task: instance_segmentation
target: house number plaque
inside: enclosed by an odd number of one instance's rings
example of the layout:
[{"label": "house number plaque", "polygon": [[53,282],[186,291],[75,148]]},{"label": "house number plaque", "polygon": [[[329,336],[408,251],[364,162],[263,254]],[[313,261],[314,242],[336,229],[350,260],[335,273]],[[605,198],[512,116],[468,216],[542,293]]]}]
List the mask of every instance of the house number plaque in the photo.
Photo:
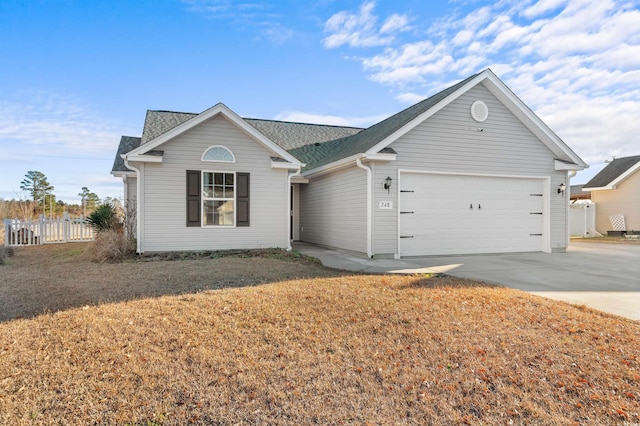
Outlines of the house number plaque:
[{"label": "house number plaque", "polygon": [[393,201],[379,201],[378,204],[378,208],[381,209],[393,209]]}]

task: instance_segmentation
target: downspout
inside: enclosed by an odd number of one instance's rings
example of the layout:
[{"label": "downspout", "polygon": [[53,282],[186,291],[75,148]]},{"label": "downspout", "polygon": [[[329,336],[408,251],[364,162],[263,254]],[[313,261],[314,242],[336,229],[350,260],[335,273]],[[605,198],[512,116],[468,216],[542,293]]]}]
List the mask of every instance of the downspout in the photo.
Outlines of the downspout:
[{"label": "downspout", "polygon": [[293,173],[288,173],[287,181],[286,194],[288,202],[287,204],[286,221],[287,234],[288,238],[287,239],[287,246],[286,250],[291,252],[292,248],[291,245],[292,237],[291,233],[292,227],[290,223],[293,219],[291,216],[292,199],[291,194],[291,182],[292,178],[301,174],[301,166]]},{"label": "downspout", "polygon": [[367,234],[366,242],[367,258],[373,258],[372,247],[372,215],[371,200],[372,178],[372,170],[367,166],[363,165],[360,157],[356,161],[356,165],[360,168],[366,171],[367,175],[367,221],[366,230]]},{"label": "downspout", "polygon": [[570,239],[570,222],[569,224],[570,216],[570,190],[571,184],[570,182],[571,178],[575,176],[577,172],[575,171],[568,171],[566,177],[567,177],[566,182],[567,180],[565,192],[566,198],[565,204],[566,216],[565,225],[566,231],[566,248],[569,249]]},{"label": "downspout", "polygon": [[136,249],[137,253],[141,253],[141,237],[140,239],[141,228],[141,174],[139,169],[131,165],[128,161],[125,155],[122,156],[126,167],[132,170],[136,173]]}]

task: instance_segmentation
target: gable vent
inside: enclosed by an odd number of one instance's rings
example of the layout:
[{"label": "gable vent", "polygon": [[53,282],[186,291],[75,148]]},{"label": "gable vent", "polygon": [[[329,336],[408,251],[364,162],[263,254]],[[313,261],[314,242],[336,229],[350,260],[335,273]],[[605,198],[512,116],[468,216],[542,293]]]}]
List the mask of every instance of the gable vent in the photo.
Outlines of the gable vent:
[{"label": "gable vent", "polygon": [[488,117],[488,108],[486,104],[482,101],[478,100],[473,103],[471,107],[471,115],[474,120],[478,122],[484,122]]}]

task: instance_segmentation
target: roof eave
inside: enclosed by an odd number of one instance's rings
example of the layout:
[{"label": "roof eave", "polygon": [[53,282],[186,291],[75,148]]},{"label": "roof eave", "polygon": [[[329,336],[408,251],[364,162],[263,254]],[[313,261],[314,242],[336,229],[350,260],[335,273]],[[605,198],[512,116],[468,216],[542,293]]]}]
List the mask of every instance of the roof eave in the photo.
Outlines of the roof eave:
[{"label": "roof eave", "polygon": [[395,161],[397,157],[397,154],[393,153],[377,153],[371,154],[366,152],[363,156],[365,159],[375,161]]},{"label": "roof eave", "polygon": [[612,190],[616,189],[616,186],[612,185],[606,185],[608,186],[596,187],[583,187],[583,191],[589,191],[608,190]]},{"label": "roof eave", "polygon": [[562,160],[556,160],[558,159],[554,160],[554,169],[557,171],[578,171],[583,170],[586,168],[581,165],[573,163],[568,163]]},{"label": "roof eave", "polygon": [[277,161],[271,160],[271,168],[274,169],[282,169],[293,170],[297,170],[304,166],[304,164],[301,165],[288,162]]},{"label": "roof eave", "polygon": [[308,178],[317,177],[323,175],[341,168],[347,167],[351,163],[355,163],[356,160],[364,157],[364,154],[359,153],[328,164],[306,171],[301,174],[303,177]]},{"label": "roof eave", "polygon": [[623,173],[613,180],[608,184],[604,186],[591,188],[587,187],[583,187],[583,190],[611,190],[616,189],[619,184],[635,173],[640,170],[640,161],[628,169]]},{"label": "roof eave", "polygon": [[132,155],[130,153],[125,155],[125,160],[129,162],[133,162],[154,163],[163,163],[163,156],[159,155],[152,155],[136,154]]},{"label": "roof eave", "polygon": [[136,175],[135,172],[131,171],[124,171],[116,170],[112,170],[111,173],[114,177],[125,177],[134,176]]}]

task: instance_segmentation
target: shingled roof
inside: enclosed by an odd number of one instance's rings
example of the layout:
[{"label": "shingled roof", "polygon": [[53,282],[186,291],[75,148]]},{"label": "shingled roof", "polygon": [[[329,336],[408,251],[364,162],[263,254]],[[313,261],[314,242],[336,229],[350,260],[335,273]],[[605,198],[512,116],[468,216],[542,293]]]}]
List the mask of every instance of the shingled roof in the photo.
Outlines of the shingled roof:
[{"label": "shingled roof", "polygon": [[307,145],[288,151],[295,157],[307,165],[303,170],[311,170],[354,155],[365,152],[434,106],[474,78],[477,73],[460,82],[378,123],[354,135],[339,139],[315,144]]},{"label": "shingled roof", "polygon": [[274,142],[287,151],[306,145],[318,143],[354,135],[364,130],[362,128],[327,125],[300,123],[281,121],[244,118],[245,121],[262,133]]},{"label": "shingled roof", "polygon": [[[312,170],[345,159],[369,152],[378,145],[384,149],[382,142],[389,141],[391,136],[397,134],[417,119],[436,107],[468,83],[483,73],[489,82],[494,76],[500,90],[507,91],[509,88],[501,89],[501,82],[488,69],[481,73],[472,75],[456,84],[384,120],[365,129],[346,127],[246,118],[241,119],[300,162],[305,163],[304,171]],[[141,143],[152,141],[179,125],[201,115],[199,114],[152,110],[147,112]],[[569,160],[577,166],[585,165],[561,140],[545,127],[540,133],[544,143],[551,149],[555,148],[559,161]],[[527,115],[526,105],[519,110],[531,126],[544,126],[534,114],[532,118]],[[118,156],[127,150],[119,149]],[[506,95],[507,102],[511,99]]]},{"label": "shingled roof", "polygon": [[127,172],[132,171],[125,166],[124,161],[121,155],[127,153],[141,145],[141,137],[122,136],[120,142],[117,153],[115,157],[112,169],[112,172]]},{"label": "shingled roof", "polygon": [[198,115],[194,113],[189,113],[154,110],[148,110],[145,119],[142,137],[142,144],[147,143],[171,129]]},{"label": "shingled roof", "polygon": [[613,159],[602,171],[601,171],[582,187],[585,189],[600,188],[606,187],[612,183],[630,169],[640,162],[640,155],[634,156]]},{"label": "shingled roof", "polygon": [[[312,144],[337,139],[356,134],[364,129],[354,127],[327,125],[290,122],[284,121],[244,118],[245,121],[282,148],[288,150],[308,144]],[[128,171],[120,155],[128,152],[142,144],[150,141],[199,114],[158,110],[147,110],[142,137],[137,139],[137,145],[132,144],[131,137],[122,137],[112,171]]]}]

